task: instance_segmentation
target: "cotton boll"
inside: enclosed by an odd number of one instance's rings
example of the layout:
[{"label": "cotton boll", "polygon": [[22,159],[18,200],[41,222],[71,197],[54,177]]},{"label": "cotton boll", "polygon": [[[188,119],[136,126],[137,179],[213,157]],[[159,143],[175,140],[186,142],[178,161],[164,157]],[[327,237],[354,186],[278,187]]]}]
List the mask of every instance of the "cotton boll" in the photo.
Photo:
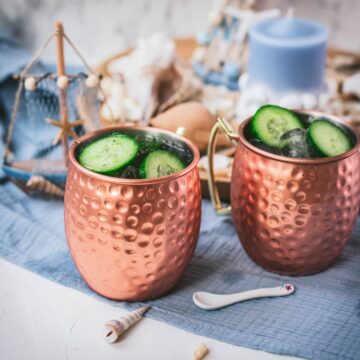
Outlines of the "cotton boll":
[{"label": "cotton boll", "polygon": [[305,109],[309,110],[317,108],[318,102],[317,103],[317,98],[315,94],[308,93],[304,93],[300,95],[301,106],[304,110]]},{"label": "cotton boll", "polygon": [[111,94],[111,96],[118,99],[122,99],[126,97],[126,92],[124,84],[123,84],[119,81],[114,81],[112,85]]},{"label": "cotton boll", "polygon": [[107,99],[106,103],[103,104],[101,108],[101,116],[102,118],[110,120],[114,118],[114,119],[119,120],[124,119],[124,115],[125,115],[124,109],[122,101],[120,101],[117,99],[112,97]]},{"label": "cotton boll", "polygon": [[249,103],[245,97],[245,100],[243,94],[239,99],[236,105],[236,114],[238,123],[240,123],[250,116],[254,115],[253,114],[254,109],[256,106],[256,111],[258,107],[259,106],[252,104],[250,101]]},{"label": "cotton boll", "polygon": [[330,96],[328,93],[323,93],[319,95],[318,98],[319,109],[324,110],[326,110],[329,105],[331,97]]},{"label": "cotton boll", "polygon": [[267,103],[268,99],[268,93],[266,87],[260,85],[256,85],[249,89],[249,91],[253,100],[252,103],[254,103],[257,105],[262,105]]},{"label": "cotton boll", "polygon": [[103,91],[105,95],[105,96],[109,97],[112,93],[112,88],[114,80],[110,77],[105,77],[101,80],[100,84],[101,88]]},{"label": "cotton boll", "polygon": [[126,98],[123,103],[124,108],[126,116],[127,119],[130,120],[134,121],[135,120],[141,120],[143,115],[142,109],[141,108],[133,99],[127,98]]},{"label": "cotton boll", "polygon": [[245,91],[246,87],[247,88],[249,81],[249,74],[246,72],[239,77],[239,81],[238,82],[240,91]]},{"label": "cotton boll", "polygon": [[347,95],[354,95],[360,98],[360,72],[359,72],[345,79],[343,83],[343,93]]},{"label": "cotton boll", "polygon": [[300,96],[297,94],[291,94],[290,92],[290,94],[282,96],[280,102],[279,100],[280,106],[282,106],[291,109],[297,109],[301,108],[301,103]]}]

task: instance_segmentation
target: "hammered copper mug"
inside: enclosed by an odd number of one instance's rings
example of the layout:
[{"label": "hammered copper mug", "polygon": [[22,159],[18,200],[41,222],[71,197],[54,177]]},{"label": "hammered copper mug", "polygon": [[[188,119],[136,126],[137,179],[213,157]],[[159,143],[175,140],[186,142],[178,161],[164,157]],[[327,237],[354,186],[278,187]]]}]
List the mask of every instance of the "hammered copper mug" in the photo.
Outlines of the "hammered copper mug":
[{"label": "hammered copper mug", "polygon": [[[244,135],[250,119],[241,124],[237,134],[224,119],[219,118],[212,131],[208,148],[209,164],[209,189],[213,204],[219,215],[231,212],[238,236],[246,252],[255,263],[272,272],[289,275],[306,275],[322,271],[335,261],[349,240],[359,211],[360,191],[360,170],[359,137],[357,133],[347,126],[347,131],[354,143],[354,147],[346,153],[334,157],[311,159],[288,158],[270,153],[257,148],[247,141]],[[236,151],[232,167],[231,188],[231,207],[223,209],[214,180],[213,157],[216,144],[216,137],[219,129],[225,133],[229,140],[236,144]],[[311,115],[325,117],[342,124],[338,118],[311,111]]]},{"label": "hammered copper mug", "polygon": [[[65,196],[65,224],[67,240],[71,255],[79,272],[89,287],[103,296],[114,299],[135,301],[158,297],[171,289],[181,276],[189,263],[194,251],[199,233],[201,212],[201,193],[197,165],[199,158],[199,153],[195,145],[186,139],[169,132],[152,128],[137,128],[124,126],[104,129],[87,134],[74,142],[69,151],[70,163],[67,178]],[[190,156],[191,162],[185,169],[169,176],[151,179],[128,179],[111,177],[92,172],[82,167],[76,159],[77,151],[86,143],[115,131],[120,131],[141,140],[148,140],[166,144],[186,153]]]}]

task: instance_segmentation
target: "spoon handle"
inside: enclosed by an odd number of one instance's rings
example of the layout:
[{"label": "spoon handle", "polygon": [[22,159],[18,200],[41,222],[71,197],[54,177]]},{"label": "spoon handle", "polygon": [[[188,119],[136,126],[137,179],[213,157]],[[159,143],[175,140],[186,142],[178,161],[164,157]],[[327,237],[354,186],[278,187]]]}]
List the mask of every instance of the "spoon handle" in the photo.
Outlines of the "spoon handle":
[{"label": "spoon handle", "polygon": [[267,297],[275,297],[284,296],[292,294],[295,290],[294,286],[290,284],[284,284],[286,285],[269,288],[263,288],[245,291],[239,293],[223,295],[204,292],[197,292],[193,294],[193,300],[196,305],[201,308],[207,310],[213,310],[217,309],[236,303],[252,299]]}]

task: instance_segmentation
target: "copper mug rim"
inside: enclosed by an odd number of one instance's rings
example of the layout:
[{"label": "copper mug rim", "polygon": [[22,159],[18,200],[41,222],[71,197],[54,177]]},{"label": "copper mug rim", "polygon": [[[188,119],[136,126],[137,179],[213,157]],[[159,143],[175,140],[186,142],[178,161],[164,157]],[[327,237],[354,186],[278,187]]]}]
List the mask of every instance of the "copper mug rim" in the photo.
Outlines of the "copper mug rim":
[{"label": "copper mug rim", "polygon": [[238,128],[238,138],[241,143],[246,147],[251,150],[267,158],[273,159],[278,161],[290,163],[315,165],[334,162],[344,159],[352,155],[356,152],[360,150],[360,141],[359,132],[352,126],[346,123],[340,118],[336,116],[317,111],[313,111],[293,110],[300,113],[313,115],[327,118],[336,122],[338,122],[351,129],[354,135],[356,142],[352,148],[348,151],[339,155],[331,157],[317,158],[306,159],[302,158],[292,158],[274,154],[261,149],[253,145],[248,141],[246,139],[244,133],[245,126],[252,120],[252,116],[249,117],[240,124]]},{"label": "copper mug rim", "polygon": [[[198,164],[200,157],[199,151],[195,144],[190,140],[170,131],[146,126],[137,126],[120,125],[101,129],[99,129],[88,133],[76,139],[69,148],[69,159],[73,166],[74,166],[82,173],[88,176],[104,181],[118,184],[133,185],[139,185],[154,184],[173,180],[181,177],[185,174],[193,170]],[[108,132],[117,131],[120,129],[135,129],[150,133],[160,133],[165,134],[186,144],[192,152],[193,156],[191,163],[182,170],[176,173],[169,175],[151,179],[133,179],[119,178],[97,173],[89,170],[80,165],[76,158],[75,153],[76,148],[86,141],[97,135]]]}]

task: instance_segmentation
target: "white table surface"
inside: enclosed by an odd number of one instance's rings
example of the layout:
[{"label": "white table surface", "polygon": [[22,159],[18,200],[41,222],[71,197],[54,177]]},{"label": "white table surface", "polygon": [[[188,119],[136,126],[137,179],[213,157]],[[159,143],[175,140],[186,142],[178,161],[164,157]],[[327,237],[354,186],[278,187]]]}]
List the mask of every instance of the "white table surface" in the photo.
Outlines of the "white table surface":
[{"label": "white table surface", "polygon": [[121,359],[140,360],[180,360],[193,359],[193,352],[203,341],[211,351],[205,360],[217,359],[226,360],[238,359],[255,360],[288,360],[296,358],[285,356],[281,356],[230,345],[221,342],[195,335],[151,319],[144,318],[125,334],[121,341],[112,345],[106,344],[102,337],[104,324],[107,320],[114,319],[124,314],[123,310],[100,301],[82,293],[55,283],[32,273],[0,258],[0,360],[21,360],[25,359],[48,360],[61,360],[65,359],[78,360],[82,359],[91,360],[117,360]]}]

